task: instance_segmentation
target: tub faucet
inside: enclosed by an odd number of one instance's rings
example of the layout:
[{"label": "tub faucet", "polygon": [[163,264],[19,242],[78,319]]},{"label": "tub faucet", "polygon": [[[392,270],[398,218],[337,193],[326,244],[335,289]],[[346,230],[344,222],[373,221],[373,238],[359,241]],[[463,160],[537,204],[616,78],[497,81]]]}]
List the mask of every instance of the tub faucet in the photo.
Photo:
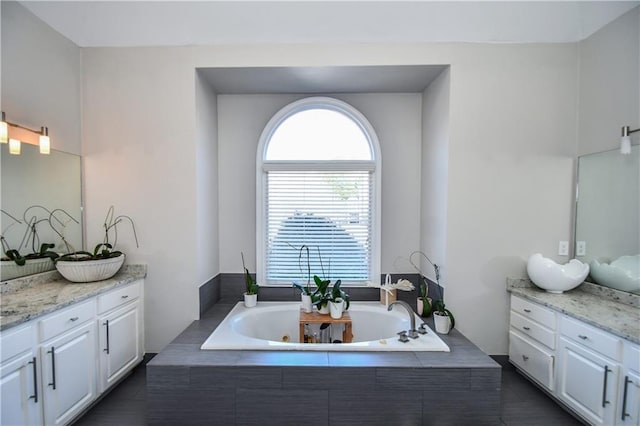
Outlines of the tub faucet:
[{"label": "tub faucet", "polygon": [[397,300],[391,303],[390,303],[387,309],[390,312],[395,304],[399,304],[404,307],[409,315],[410,319],[411,328],[408,333],[408,337],[415,339],[419,337],[418,333],[415,327],[415,316],[413,311],[410,305],[406,302],[399,300]]}]

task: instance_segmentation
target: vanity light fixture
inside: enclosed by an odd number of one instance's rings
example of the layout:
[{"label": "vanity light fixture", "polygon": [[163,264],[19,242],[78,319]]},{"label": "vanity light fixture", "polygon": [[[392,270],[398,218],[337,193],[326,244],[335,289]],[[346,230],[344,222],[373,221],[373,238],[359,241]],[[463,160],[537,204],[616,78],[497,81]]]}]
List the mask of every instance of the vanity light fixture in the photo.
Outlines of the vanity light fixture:
[{"label": "vanity light fixture", "polygon": [[48,135],[48,128],[43,126],[40,131],[29,128],[6,120],[6,116],[4,111],[1,112],[0,131],[0,142],[5,143],[9,142],[10,154],[19,155],[21,150],[20,149],[21,142],[20,140],[8,137],[8,127],[10,126],[18,128],[40,135],[39,139],[40,153],[43,154],[50,154],[50,139]]},{"label": "vanity light fixture", "polygon": [[7,143],[8,141],[8,127],[5,116],[5,112],[3,111],[1,112],[0,131],[0,143]]},{"label": "vanity light fixture", "polygon": [[631,131],[629,126],[623,126],[622,129],[622,134],[620,150],[621,154],[630,154],[631,152],[631,145],[630,134],[640,131],[640,128]]},{"label": "vanity light fixture", "polygon": [[9,140],[9,153],[13,155],[20,155],[21,151],[21,144],[20,140],[19,140],[11,138]]}]

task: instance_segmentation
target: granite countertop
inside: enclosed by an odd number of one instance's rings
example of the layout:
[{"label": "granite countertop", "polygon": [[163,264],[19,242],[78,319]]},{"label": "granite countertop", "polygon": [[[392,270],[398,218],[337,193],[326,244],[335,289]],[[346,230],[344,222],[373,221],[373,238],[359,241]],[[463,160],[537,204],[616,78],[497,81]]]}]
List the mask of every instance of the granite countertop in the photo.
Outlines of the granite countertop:
[{"label": "granite countertop", "polygon": [[0,283],[0,330],[5,330],[31,320],[99,294],[130,283],[146,276],[146,265],[126,265],[113,277],[106,280],[87,283],[73,283],[66,280],[56,271],[52,271]]},{"label": "granite countertop", "polygon": [[573,290],[558,294],[549,293],[537,287],[527,279],[507,279],[507,290],[511,293],[533,301],[597,327],[634,343],[640,344],[640,296],[605,288],[586,282]]}]

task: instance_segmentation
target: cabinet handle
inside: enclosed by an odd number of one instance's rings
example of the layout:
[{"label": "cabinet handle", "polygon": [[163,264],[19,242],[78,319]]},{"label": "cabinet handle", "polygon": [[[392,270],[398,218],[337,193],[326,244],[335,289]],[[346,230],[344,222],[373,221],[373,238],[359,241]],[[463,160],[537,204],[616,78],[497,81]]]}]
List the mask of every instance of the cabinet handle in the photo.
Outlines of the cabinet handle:
[{"label": "cabinet handle", "polygon": [[56,384],[55,363],[55,347],[52,346],[50,350],[46,352],[51,354],[52,370],[52,382],[47,384],[52,387],[54,391],[56,388]]},{"label": "cabinet handle", "polygon": [[106,320],[103,324],[106,328],[106,348],[102,350],[107,353],[108,355],[110,351],[109,336],[109,320]]},{"label": "cabinet handle", "polygon": [[627,406],[628,384],[630,383],[634,383],[627,377],[629,376],[625,376],[624,390],[623,394],[622,409],[621,421],[625,421],[626,416],[627,417],[632,415],[628,413],[626,411]]},{"label": "cabinet handle", "polygon": [[612,371],[605,364],[604,371],[603,394],[602,395],[602,407],[603,407],[607,406],[605,405],[611,402],[607,400],[606,392],[607,394],[607,389],[608,373]]},{"label": "cabinet handle", "polygon": [[531,328],[527,326],[523,326],[523,328],[525,331],[529,331],[530,329]]},{"label": "cabinet handle", "polygon": [[527,313],[531,313],[531,310],[530,309],[526,309],[525,307],[524,312]]},{"label": "cabinet handle", "polygon": [[73,322],[77,321],[79,318],[80,317],[75,316],[77,317],[74,317],[70,318],[70,321]]},{"label": "cabinet handle", "polygon": [[32,364],[33,368],[33,376],[34,394],[30,396],[29,395],[29,399],[34,399],[34,403],[38,403],[38,399],[37,378],[37,367],[36,365],[37,361],[36,357],[33,357],[32,360],[27,363]]},{"label": "cabinet handle", "polygon": [[584,335],[578,335],[579,338],[583,340],[587,340],[588,338],[588,336]]},{"label": "cabinet handle", "polygon": [[522,355],[522,357],[524,361],[528,361],[529,357],[525,355]]},{"label": "cabinet handle", "polygon": [[130,296],[126,295],[122,295],[121,298],[124,299],[128,298]]}]

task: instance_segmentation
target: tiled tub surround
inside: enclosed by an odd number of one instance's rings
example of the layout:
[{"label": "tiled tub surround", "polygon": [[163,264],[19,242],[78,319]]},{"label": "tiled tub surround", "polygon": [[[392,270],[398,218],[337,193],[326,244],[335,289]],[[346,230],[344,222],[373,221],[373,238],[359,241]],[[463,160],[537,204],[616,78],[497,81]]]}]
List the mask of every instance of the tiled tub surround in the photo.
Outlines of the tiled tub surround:
[{"label": "tiled tub surround", "polygon": [[526,279],[507,279],[507,289],[513,294],[543,305],[611,333],[634,343],[640,343],[640,295],[622,292],[586,282],[575,289],[561,294],[552,294],[542,290]]},{"label": "tiled tub surround", "polygon": [[107,280],[89,283],[72,283],[65,280],[56,270],[0,283],[0,330],[5,330],[89,298],[94,296],[128,284],[146,276],[146,265],[125,265],[115,276]]},{"label": "tiled tub surround", "polygon": [[[198,424],[235,425],[351,425],[355,424],[378,425],[464,425],[499,425],[501,367],[454,329],[449,335],[439,335],[450,348],[450,352],[360,352],[224,350],[210,351],[199,350],[202,344],[240,299],[234,283],[228,290],[223,283],[218,302],[147,364],[147,420],[150,425]],[[261,288],[260,299],[299,300],[299,295],[290,288],[273,289]],[[354,300],[376,300],[379,296],[378,289],[348,289]],[[415,304],[415,292],[399,292],[399,298]],[[433,330],[430,318],[427,322]]]}]

